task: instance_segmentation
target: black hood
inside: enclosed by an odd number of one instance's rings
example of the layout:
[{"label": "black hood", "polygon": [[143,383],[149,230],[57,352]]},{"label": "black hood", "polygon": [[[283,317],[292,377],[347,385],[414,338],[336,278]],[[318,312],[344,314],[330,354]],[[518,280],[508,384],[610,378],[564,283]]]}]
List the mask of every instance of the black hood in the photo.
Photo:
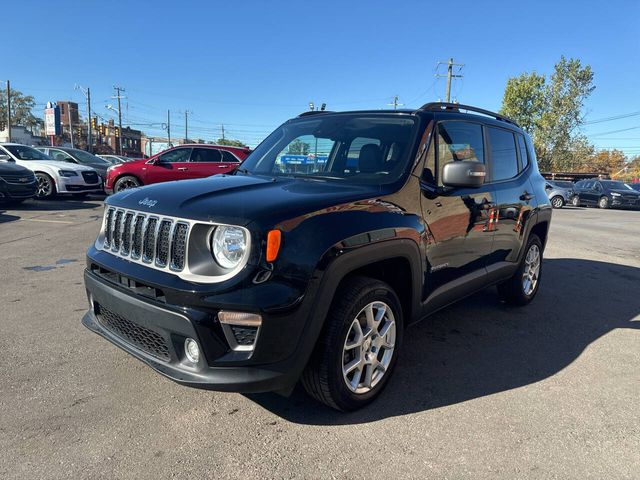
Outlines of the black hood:
[{"label": "black hood", "polygon": [[287,177],[275,177],[244,175],[218,175],[202,179],[167,182],[124,191],[110,197],[106,202],[110,205],[164,215],[239,225],[246,225],[254,221],[260,221],[268,217],[269,223],[274,224],[284,220],[342,203],[383,195],[382,187],[345,184],[335,181],[327,181]]},{"label": "black hood", "polygon": [[31,171],[24,167],[19,165],[12,161],[0,161],[0,175],[5,174],[18,174],[31,175]]},{"label": "black hood", "polygon": [[622,189],[612,189],[608,191],[610,192],[608,193],[618,193],[622,195],[633,195],[640,196],[640,192],[634,190]]}]

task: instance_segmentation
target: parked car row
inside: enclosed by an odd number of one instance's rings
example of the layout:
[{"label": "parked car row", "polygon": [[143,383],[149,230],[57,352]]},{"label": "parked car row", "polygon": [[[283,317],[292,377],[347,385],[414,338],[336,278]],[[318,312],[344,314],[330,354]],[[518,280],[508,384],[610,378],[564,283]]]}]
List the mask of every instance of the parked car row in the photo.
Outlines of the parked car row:
[{"label": "parked car row", "polygon": [[553,208],[561,208],[567,204],[574,206],[596,206],[600,208],[640,208],[640,183],[629,185],[621,181],[615,180],[587,179],[575,183],[568,181],[546,181],[545,190]]},{"label": "parked car row", "polygon": [[249,148],[198,144],[176,146],[147,159],[135,159],[114,155],[97,156],[83,150],[66,147],[34,147],[13,143],[1,143],[0,150],[0,200],[19,202],[32,197],[51,198],[59,194],[69,194],[81,198],[90,193],[111,193],[134,187],[168,181],[199,178],[234,171],[250,152]]}]

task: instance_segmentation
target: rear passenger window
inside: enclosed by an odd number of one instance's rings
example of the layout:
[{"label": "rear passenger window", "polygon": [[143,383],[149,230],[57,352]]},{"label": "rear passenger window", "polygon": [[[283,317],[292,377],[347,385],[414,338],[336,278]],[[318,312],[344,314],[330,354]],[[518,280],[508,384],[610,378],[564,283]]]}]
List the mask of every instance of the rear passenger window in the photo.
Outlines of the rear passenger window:
[{"label": "rear passenger window", "polygon": [[219,150],[211,148],[194,148],[191,157],[191,162],[220,162],[222,158]]},{"label": "rear passenger window", "polygon": [[238,163],[240,160],[234,156],[231,152],[224,150],[221,151],[221,152],[223,159],[224,162],[227,162]]},{"label": "rear passenger window", "polygon": [[488,138],[490,143],[492,176],[491,177],[493,181],[498,181],[508,179],[514,177],[518,174],[518,164],[514,134],[510,131],[491,127],[487,127]]},{"label": "rear passenger window", "polygon": [[521,170],[524,170],[528,166],[529,162],[529,158],[526,146],[525,137],[521,134],[517,134],[518,143],[520,156],[520,162]]},{"label": "rear passenger window", "polygon": [[484,163],[484,153],[482,132],[482,128],[479,124],[469,123],[461,121],[440,122],[437,127],[438,131],[437,140],[438,182],[442,186],[442,169],[445,164],[454,161],[476,161]]}]

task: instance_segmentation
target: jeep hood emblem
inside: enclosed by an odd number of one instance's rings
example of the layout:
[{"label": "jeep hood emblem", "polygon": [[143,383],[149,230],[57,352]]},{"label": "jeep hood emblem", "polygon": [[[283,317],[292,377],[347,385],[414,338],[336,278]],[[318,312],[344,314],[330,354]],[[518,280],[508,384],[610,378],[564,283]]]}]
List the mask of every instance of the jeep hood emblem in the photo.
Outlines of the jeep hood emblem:
[{"label": "jeep hood emblem", "polygon": [[157,203],[157,200],[152,200],[147,197],[143,198],[145,199],[139,201],[138,204],[141,205],[150,207],[154,207]]}]

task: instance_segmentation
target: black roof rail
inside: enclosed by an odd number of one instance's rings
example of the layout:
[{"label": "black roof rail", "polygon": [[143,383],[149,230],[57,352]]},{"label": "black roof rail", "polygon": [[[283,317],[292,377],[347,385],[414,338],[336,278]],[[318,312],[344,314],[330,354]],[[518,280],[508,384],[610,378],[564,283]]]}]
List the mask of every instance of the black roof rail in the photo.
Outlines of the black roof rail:
[{"label": "black roof rail", "polygon": [[490,111],[476,107],[457,103],[437,102],[430,102],[419,108],[419,110],[428,111],[457,111],[464,110],[482,114],[496,119],[497,120],[507,122],[519,127],[519,125],[513,120],[503,115]]},{"label": "black roof rail", "polygon": [[335,112],[324,110],[309,110],[311,111],[306,111],[298,115],[298,117],[308,116],[313,115],[327,113],[333,113]]}]

